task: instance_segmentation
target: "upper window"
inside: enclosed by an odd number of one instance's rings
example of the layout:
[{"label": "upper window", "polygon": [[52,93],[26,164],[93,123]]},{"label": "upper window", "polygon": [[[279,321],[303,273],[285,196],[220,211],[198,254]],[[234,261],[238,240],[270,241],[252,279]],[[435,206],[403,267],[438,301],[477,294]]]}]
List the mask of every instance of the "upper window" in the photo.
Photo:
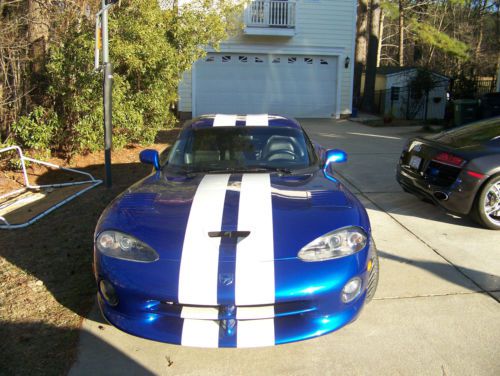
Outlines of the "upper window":
[{"label": "upper window", "polygon": [[244,63],[248,62],[248,57],[243,55],[239,56],[239,62],[243,62]]},{"label": "upper window", "polygon": [[327,60],[323,59],[320,59],[320,64],[323,65],[328,65],[329,64]]},{"label": "upper window", "polygon": [[264,62],[262,58],[258,57],[255,57],[255,62],[258,63],[263,63]]},{"label": "upper window", "polygon": [[297,60],[297,58],[295,57],[289,57],[288,59],[288,63],[291,64],[295,63]]},{"label": "upper window", "polygon": [[205,60],[207,62],[214,62],[215,59],[214,56],[207,56]]},{"label": "upper window", "polygon": [[222,56],[222,62],[225,63],[230,62],[231,60],[231,56],[229,55],[224,55],[226,56]]},{"label": "upper window", "polygon": [[305,63],[308,64],[313,64],[313,58],[309,57],[305,57],[304,60]]}]

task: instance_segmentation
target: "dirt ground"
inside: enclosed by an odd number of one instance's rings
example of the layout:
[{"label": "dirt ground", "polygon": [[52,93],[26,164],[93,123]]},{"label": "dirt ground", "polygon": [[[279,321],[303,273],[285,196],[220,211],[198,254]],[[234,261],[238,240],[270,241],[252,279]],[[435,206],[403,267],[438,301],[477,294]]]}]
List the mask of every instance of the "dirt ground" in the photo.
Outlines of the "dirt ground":
[{"label": "dirt ground", "polygon": [[[101,213],[110,201],[134,182],[148,175],[151,171],[151,167],[139,163],[138,153],[145,147],[132,146],[113,152],[113,187],[108,189],[102,185],[89,191],[25,229],[0,231],[0,375],[57,375],[66,374],[74,359],[81,321],[93,305],[96,289],[92,271],[92,249],[94,228]],[[103,152],[76,156],[69,162],[55,158],[48,160],[53,163],[83,170],[100,179],[104,177]],[[69,175],[30,165],[29,176],[31,183],[45,184],[67,180]],[[23,176],[18,172],[5,171],[5,163],[0,171],[0,195],[21,186]],[[178,130],[160,132],[155,144],[148,147],[162,150],[177,136]]]}]

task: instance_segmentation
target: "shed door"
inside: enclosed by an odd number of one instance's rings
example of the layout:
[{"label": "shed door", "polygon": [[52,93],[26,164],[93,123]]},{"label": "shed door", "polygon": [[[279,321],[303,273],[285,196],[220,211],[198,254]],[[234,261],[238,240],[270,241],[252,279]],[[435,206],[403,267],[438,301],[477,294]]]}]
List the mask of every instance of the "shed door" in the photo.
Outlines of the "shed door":
[{"label": "shed door", "polygon": [[196,63],[193,86],[194,116],[217,113],[263,113],[278,114],[295,117],[332,117],[335,111],[337,76],[337,57],[293,55],[237,54],[223,54],[211,53],[204,59]]}]

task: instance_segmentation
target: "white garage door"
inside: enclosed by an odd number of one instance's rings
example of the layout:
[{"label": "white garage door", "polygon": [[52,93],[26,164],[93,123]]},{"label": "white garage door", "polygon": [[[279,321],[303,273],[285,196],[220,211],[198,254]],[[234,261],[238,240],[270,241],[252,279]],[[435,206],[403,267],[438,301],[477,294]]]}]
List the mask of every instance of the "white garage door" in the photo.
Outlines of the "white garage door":
[{"label": "white garage door", "polygon": [[237,113],[241,114],[254,113],[263,113],[280,114],[295,117],[331,117],[335,112],[337,73],[337,57],[292,55],[218,54],[214,53],[208,55],[204,60],[197,63],[194,74],[193,96],[194,95],[194,116],[212,113]]}]

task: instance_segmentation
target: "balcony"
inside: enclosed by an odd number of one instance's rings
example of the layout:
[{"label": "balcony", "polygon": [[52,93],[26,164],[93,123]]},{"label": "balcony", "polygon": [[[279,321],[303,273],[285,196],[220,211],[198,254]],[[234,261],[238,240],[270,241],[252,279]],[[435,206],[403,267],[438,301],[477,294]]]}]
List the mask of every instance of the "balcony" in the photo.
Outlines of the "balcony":
[{"label": "balcony", "polygon": [[295,34],[296,12],[296,2],[288,0],[256,0],[248,3],[245,10],[245,24],[244,33],[248,35],[283,36],[291,37]]}]

